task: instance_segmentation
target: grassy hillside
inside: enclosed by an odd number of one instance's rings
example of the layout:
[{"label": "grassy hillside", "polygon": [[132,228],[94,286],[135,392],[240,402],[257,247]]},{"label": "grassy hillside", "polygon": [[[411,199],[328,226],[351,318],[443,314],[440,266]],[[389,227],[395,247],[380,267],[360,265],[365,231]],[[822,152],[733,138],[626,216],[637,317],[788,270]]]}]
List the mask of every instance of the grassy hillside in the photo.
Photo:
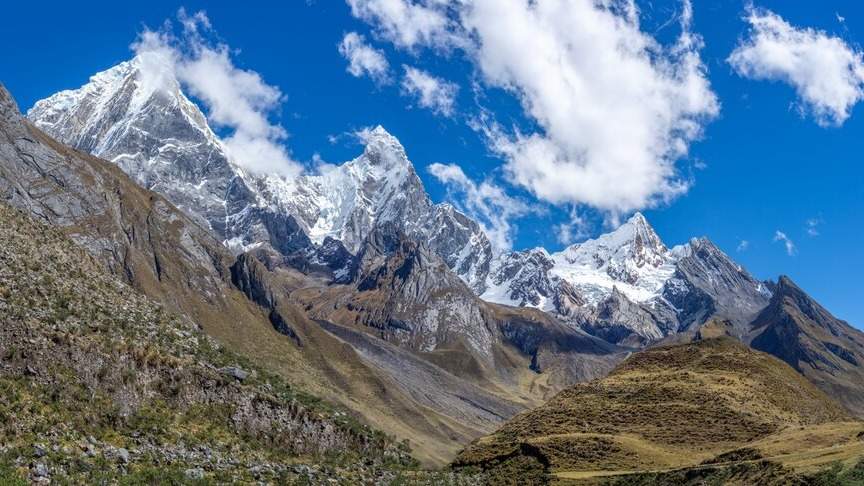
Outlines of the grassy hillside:
[{"label": "grassy hillside", "polygon": [[110,275],[85,252],[54,228],[35,222],[10,207],[0,204],[0,465],[0,476],[94,484],[119,478],[128,482],[165,483],[194,480],[231,481],[269,480],[279,482],[332,477],[349,482],[389,478],[414,463],[405,448],[315,398],[294,389],[281,380],[222,348],[187,321],[156,305]]},{"label": "grassy hillside", "polygon": [[[475,441],[460,454],[454,464],[457,468],[481,468],[503,484],[542,484],[551,480],[599,482],[641,478],[649,471],[658,474],[691,469],[707,462],[714,465],[701,467],[706,470],[723,469],[731,463],[759,464],[766,460],[788,470],[813,472],[836,460],[851,461],[864,456],[864,424],[852,420],[843,409],[786,364],[769,355],[750,349],[731,338],[721,337],[686,344],[655,348],[630,356],[608,378],[568,388],[541,407],[515,417],[493,435]],[[834,454],[825,454],[822,449],[832,450]]]}]

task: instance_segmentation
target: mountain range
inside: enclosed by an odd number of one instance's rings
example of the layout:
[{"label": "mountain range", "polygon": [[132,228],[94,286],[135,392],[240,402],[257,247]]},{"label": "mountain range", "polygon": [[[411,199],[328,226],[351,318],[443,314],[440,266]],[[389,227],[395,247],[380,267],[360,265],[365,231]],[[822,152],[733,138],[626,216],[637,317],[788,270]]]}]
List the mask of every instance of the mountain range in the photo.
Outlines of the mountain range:
[{"label": "mountain range", "polygon": [[[92,77],[89,83],[76,90],[64,91],[36,103],[27,116],[38,127],[61,142],[115,163],[139,184],[163,195],[178,207],[205,223],[235,254],[265,245],[289,258],[333,266],[321,252],[326,243],[330,252],[358,255],[364,239],[380,226],[389,225],[429,248],[483,300],[504,305],[535,307],[614,343],[640,345],[683,331],[715,314],[744,326],[767,304],[771,292],[706,239],[696,239],[669,250],[639,212],[613,232],[551,254],[542,249],[496,254],[479,224],[449,204],[432,204],[401,143],[380,126],[364,132],[365,150],[354,160],[291,180],[279,175],[251,173],[229,159],[222,143],[206,123],[206,117],[182,91],[178,81],[154,83],[141,73],[141,66],[154,64],[144,54]],[[349,267],[331,268],[335,280],[346,278]]]},{"label": "mountain range", "polygon": [[[141,71],[154,60],[137,57],[93,76],[86,85],[39,100],[23,118],[9,93],[0,86],[0,199],[30,221],[55,229],[93,259],[81,273],[101,272],[185,321],[189,329],[216,341],[249,369],[264,370],[348,411],[356,419],[407,443],[424,465],[447,464],[469,443],[457,460],[457,466],[490,464],[476,439],[491,433],[496,444],[527,417],[543,415],[579,390],[616,380],[634,363],[647,363],[664,353],[697,353],[706,347],[742,362],[771,359],[758,372],[781,377],[784,384],[771,383],[769,392],[803,385],[816,404],[805,411],[782,409],[765,434],[731,441],[741,447],[791,424],[808,426],[864,418],[864,334],[834,317],[785,276],[774,282],[757,280],[705,237],[668,248],[640,212],[609,233],[551,253],[542,248],[508,252],[496,251],[479,223],[449,203],[433,203],[401,143],[381,126],[362,131],[363,151],[353,160],[293,178],[253,171],[231,156],[201,110],[173,76],[156,80]],[[521,438],[501,449],[524,448],[543,432]],[[755,385],[743,391],[749,397],[766,391]],[[138,410],[143,401],[130,399],[129,407]],[[747,415],[774,414],[763,407]],[[359,445],[351,454],[370,454]],[[387,441],[386,450],[403,450]],[[400,465],[409,462],[394,451]],[[545,462],[540,475],[552,471]]]}]

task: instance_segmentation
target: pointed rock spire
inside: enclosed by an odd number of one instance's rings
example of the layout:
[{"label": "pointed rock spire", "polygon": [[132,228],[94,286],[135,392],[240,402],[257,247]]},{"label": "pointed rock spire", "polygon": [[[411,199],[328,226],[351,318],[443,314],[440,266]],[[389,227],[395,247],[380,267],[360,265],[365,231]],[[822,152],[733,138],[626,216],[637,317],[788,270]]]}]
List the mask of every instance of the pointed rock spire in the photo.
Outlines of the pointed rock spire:
[{"label": "pointed rock spire", "polygon": [[371,167],[379,167],[385,169],[405,169],[413,167],[407,156],[406,152],[399,140],[380,125],[374,128],[362,131],[359,135],[365,144],[364,153],[362,157]]}]

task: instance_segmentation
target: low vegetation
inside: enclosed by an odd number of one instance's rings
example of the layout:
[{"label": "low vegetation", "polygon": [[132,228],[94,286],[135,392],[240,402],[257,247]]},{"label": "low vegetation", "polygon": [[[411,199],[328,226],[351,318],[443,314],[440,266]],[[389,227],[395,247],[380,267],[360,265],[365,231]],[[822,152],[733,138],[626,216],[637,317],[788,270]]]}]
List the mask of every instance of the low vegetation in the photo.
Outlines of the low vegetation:
[{"label": "low vegetation", "polygon": [[395,480],[401,472],[417,467],[406,446],[357,422],[351,415],[302,392],[216,343],[185,319],[164,310],[114,278],[58,231],[33,221],[5,205],[0,205],[0,462],[0,485],[27,482],[151,484],[248,481],[316,483],[331,477],[345,484]]},{"label": "low vegetation", "polygon": [[[864,444],[858,436],[864,429],[864,424],[852,420],[847,412],[780,360],[750,349],[731,338],[721,337],[686,344],[654,348],[631,356],[606,378],[566,389],[540,408],[518,415],[494,434],[469,444],[453,464],[456,469],[479,468],[502,484],[545,484],[553,481],[622,484],[767,484],[813,474],[833,474],[843,478],[852,463],[864,456]],[[844,465],[833,473],[823,471],[839,459]]]}]

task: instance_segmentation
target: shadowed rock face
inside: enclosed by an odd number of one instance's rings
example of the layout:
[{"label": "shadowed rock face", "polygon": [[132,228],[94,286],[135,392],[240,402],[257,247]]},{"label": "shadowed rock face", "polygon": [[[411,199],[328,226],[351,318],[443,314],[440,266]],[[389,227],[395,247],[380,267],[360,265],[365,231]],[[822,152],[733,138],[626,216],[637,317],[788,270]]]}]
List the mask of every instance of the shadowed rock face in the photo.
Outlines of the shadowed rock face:
[{"label": "shadowed rock face", "polygon": [[134,184],[116,167],[104,161],[60,145],[24,120],[7,91],[0,87],[0,196],[6,203],[23,210],[39,220],[59,226],[116,274],[121,276],[134,286],[185,313],[200,323],[224,312],[230,305],[226,299],[230,275],[228,269],[232,258],[222,245],[205,229],[178,210],[163,198]]},{"label": "shadowed rock face", "polygon": [[779,357],[801,373],[860,417],[864,417],[864,334],[843,321],[836,318],[804,292],[787,277],[783,276],[779,280],[770,303],[751,324],[751,346]]},{"label": "shadowed rock face", "polygon": [[323,293],[297,294],[310,308],[310,315],[320,319],[353,326],[418,353],[430,353],[443,350],[461,353],[479,366],[481,374],[494,381],[513,381],[518,371],[502,354],[504,348],[513,348],[531,362],[531,367],[557,376],[559,384],[593,377],[600,366],[572,375],[572,366],[559,366],[570,355],[575,363],[589,355],[608,366],[620,351],[614,346],[560,323],[550,316],[532,309],[518,309],[495,305],[482,301],[448,267],[437,255],[422,244],[409,239],[394,226],[383,226],[369,235],[360,253],[358,274],[353,286],[334,287]]},{"label": "shadowed rock face", "polygon": [[679,319],[683,328],[706,321],[711,317],[723,318],[735,324],[736,334],[739,338],[747,334],[747,325],[767,304],[771,294],[763,283],[755,279],[739,265],[736,264],[707,238],[701,238],[690,241],[688,253],[677,262],[676,276],[689,291],[682,294],[675,292],[673,288],[668,288],[664,294],[676,308],[682,309]]}]

